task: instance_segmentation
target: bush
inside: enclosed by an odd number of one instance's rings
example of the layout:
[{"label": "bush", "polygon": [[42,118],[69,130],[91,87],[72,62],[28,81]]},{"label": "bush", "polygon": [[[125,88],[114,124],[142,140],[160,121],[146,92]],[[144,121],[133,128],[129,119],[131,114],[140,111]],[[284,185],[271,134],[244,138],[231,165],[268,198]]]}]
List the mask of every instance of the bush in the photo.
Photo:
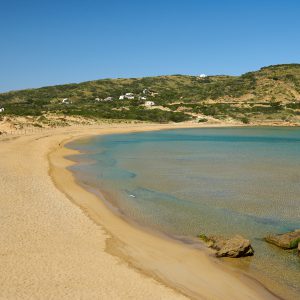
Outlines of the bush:
[{"label": "bush", "polygon": [[206,122],[209,120],[205,118],[200,118],[199,120],[198,118],[198,123],[201,123]]},{"label": "bush", "polygon": [[243,117],[240,119],[243,124],[249,124],[250,122],[249,118],[245,117]]},{"label": "bush", "polygon": [[280,101],[271,101],[270,103],[270,107],[276,111],[283,109],[283,107]]}]

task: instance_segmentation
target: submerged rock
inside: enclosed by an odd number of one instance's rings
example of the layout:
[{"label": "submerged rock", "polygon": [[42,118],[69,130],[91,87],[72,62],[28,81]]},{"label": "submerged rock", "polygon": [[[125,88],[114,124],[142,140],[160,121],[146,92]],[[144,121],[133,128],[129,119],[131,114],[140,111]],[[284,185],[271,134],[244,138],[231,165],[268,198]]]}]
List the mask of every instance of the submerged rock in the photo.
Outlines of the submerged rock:
[{"label": "submerged rock", "polygon": [[225,239],[220,237],[213,236],[207,237],[204,235],[200,235],[202,236],[198,236],[204,241],[205,241],[208,246],[209,247],[216,250],[216,256],[219,257],[227,257],[236,258],[248,256],[252,256],[254,253],[254,251],[249,240],[246,239],[239,235],[237,235],[229,239]]},{"label": "submerged rock", "polygon": [[281,248],[286,249],[296,249],[299,244],[300,240],[300,229],[295,230],[295,231],[282,234],[274,235],[270,235],[264,238],[269,243],[273,244]]}]

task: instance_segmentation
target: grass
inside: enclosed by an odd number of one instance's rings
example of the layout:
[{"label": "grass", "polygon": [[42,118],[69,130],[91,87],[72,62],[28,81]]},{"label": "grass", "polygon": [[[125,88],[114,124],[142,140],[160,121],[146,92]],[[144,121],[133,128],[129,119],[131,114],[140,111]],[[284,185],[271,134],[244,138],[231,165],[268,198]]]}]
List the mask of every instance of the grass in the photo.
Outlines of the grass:
[{"label": "grass", "polygon": [[[4,115],[29,116],[43,116],[48,113],[61,114],[94,118],[121,119],[161,122],[179,122],[189,120],[195,115],[209,116],[219,119],[225,119],[229,117],[241,121],[246,124],[257,118],[287,120],[298,118],[300,114],[300,63],[265,67],[255,72],[249,72],[240,76],[209,76],[205,78],[194,76],[179,75],[122,79],[106,79],[73,84],[61,85],[9,92],[0,94],[0,105],[6,108]],[[117,100],[110,102],[96,102],[95,98],[103,99],[110,96],[116,99],[122,94],[133,92],[137,97],[143,95],[144,88],[156,93],[147,95],[148,100],[153,100],[156,104],[170,109],[172,111],[163,111],[159,109],[148,110],[143,107],[144,101],[137,100]],[[72,100],[72,104],[68,105],[61,104],[63,97]],[[178,111],[179,107],[185,109]]]}]

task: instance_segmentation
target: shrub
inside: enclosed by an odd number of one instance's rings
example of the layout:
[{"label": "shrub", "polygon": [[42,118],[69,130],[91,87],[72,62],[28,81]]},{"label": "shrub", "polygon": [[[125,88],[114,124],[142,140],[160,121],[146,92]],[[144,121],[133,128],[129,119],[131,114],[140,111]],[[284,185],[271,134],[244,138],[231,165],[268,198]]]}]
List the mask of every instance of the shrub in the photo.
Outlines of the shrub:
[{"label": "shrub", "polygon": [[283,109],[283,107],[280,101],[271,101],[270,103],[270,107],[276,111]]},{"label": "shrub", "polygon": [[209,120],[205,118],[200,118],[199,120],[198,118],[198,123],[201,123],[206,122]]},{"label": "shrub", "polygon": [[243,117],[240,119],[243,124],[249,124],[250,122],[249,118],[245,117]]}]

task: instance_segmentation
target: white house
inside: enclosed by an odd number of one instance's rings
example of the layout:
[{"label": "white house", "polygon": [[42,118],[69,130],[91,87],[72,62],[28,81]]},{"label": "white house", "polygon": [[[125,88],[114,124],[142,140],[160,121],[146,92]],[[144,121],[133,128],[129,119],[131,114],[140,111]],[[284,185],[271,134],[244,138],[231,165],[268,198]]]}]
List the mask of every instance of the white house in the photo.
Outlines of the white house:
[{"label": "white house", "polygon": [[139,99],[142,100],[147,100],[147,97],[143,96],[140,96]]},{"label": "white house", "polygon": [[0,109],[0,113],[4,112],[5,109],[3,107],[1,108]]},{"label": "white house", "polygon": [[113,101],[113,97],[108,97],[103,100],[104,101]]},{"label": "white house", "polygon": [[124,100],[125,99],[125,95],[120,95],[119,100]]},{"label": "white house", "polygon": [[146,107],[151,107],[155,105],[156,104],[152,101],[146,101],[145,104]]},{"label": "white house", "polygon": [[70,102],[68,98],[64,98],[61,103],[64,104],[69,104],[73,102],[71,100]]},{"label": "white house", "polygon": [[200,74],[199,76],[200,78],[204,78],[208,76],[205,74]]},{"label": "white house", "polygon": [[125,98],[131,100],[135,98],[133,93],[126,93],[125,96]]},{"label": "white house", "polygon": [[97,97],[96,99],[95,97],[95,101],[99,102],[100,100],[101,99]]}]

